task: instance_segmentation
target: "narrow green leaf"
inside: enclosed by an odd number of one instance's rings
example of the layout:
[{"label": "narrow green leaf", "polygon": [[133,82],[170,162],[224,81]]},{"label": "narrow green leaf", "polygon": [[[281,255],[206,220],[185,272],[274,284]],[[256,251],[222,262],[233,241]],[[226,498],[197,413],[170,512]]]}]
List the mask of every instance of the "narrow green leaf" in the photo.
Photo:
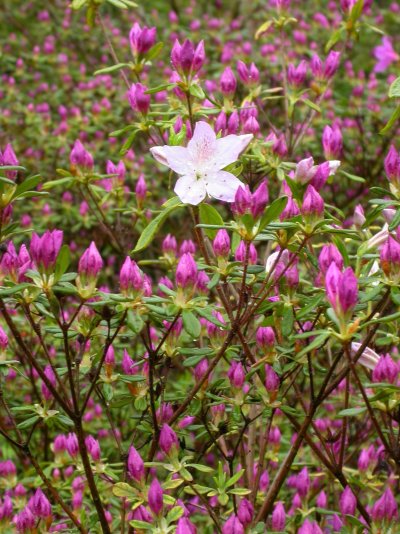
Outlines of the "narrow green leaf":
[{"label": "narrow green leaf", "polygon": [[125,67],[129,67],[129,63],[119,63],[114,65],[97,70],[94,74],[96,75],[113,72],[121,69]]},{"label": "narrow green leaf", "polygon": [[260,222],[259,231],[261,231],[270,223],[278,218],[285,208],[288,200],[288,196],[282,196],[272,202],[270,206],[266,209],[262,217]]},{"label": "narrow green leaf", "polygon": [[167,207],[166,208],[164,204],[164,210],[153,219],[144,230],[140,236],[138,241],[133,251],[131,252],[135,253],[143,250],[150,244],[153,239],[155,235],[162,225],[168,216],[175,210],[183,206],[177,196],[173,198],[178,200],[176,200]]},{"label": "narrow green leaf", "polygon": [[389,120],[383,129],[381,129],[379,133],[382,134],[386,134],[392,127],[400,117],[400,105],[399,105],[392,114]]},{"label": "narrow green leaf", "polygon": [[308,99],[302,99],[302,102],[306,104],[309,107],[315,111],[319,113],[321,113],[321,108],[315,103]]}]

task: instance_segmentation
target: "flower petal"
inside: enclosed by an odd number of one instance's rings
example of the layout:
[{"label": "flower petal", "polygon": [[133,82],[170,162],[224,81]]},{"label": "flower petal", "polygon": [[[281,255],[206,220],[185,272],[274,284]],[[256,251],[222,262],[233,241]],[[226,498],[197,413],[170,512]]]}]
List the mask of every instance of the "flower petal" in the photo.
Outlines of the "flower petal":
[{"label": "flower petal", "polygon": [[232,163],[236,161],[241,153],[245,150],[253,138],[253,134],[237,135],[232,134],[216,140],[216,153],[215,158],[218,163],[219,168],[221,169]]},{"label": "flower petal", "polygon": [[211,197],[228,202],[233,202],[235,198],[235,195],[239,187],[243,187],[243,183],[236,177],[232,174],[225,171],[218,171],[206,184],[206,188],[207,192]]},{"label": "flower petal", "polygon": [[206,196],[206,188],[204,180],[197,180],[194,176],[188,175],[190,176],[183,176],[178,179],[175,186],[174,190],[177,195],[181,201],[187,204],[196,205],[200,203]]},{"label": "flower petal", "polygon": [[193,173],[193,168],[190,162],[190,157],[187,148],[183,147],[163,145],[165,146],[160,146],[152,147],[150,150],[154,158],[161,163],[171,168],[175,172],[182,175]]},{"label": "flower petal", "polygon": [[329,168],[330,172],[329,174],[330,176],[334,175],[337,171],[341,164],[341,161],[337,160],[330,160],[329,163]]},{"label": "flower petal", "polygon": [[196,123],[193,136],[189,142],[187,148],[194,165],[197,167],[211,161],[215,158],[216,142],[216,134],[209,124],[203,121],[200,121]]}]

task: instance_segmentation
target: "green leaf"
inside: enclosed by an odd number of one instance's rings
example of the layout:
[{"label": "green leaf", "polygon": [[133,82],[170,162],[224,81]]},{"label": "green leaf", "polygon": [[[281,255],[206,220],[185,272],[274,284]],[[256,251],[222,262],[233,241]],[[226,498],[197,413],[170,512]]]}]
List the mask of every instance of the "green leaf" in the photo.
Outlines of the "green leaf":
[{"label": "green leaf", "polygon": [[70,264],[71,260],[71,256],[70,251],[68,245],[63,245],[61,249],[57,258],[55,269],[55,276],[54,274],[55,281],[58,281],[68,268]]},{"label": "green leaf", "polygon": [[346,30],[342,27],[341,27],[333,33],[325,47],[325,53],[329,52],[332,47],[341,39],[343,34]]},{"label": "green leaf", "polygon": [[188,310],[184,310],[182,313],[182,318],[185,331],[191,336],[196,339],[200,336],[201,330],[201,326],[200,322],[197,318],[192,312]]},{"label": "green leaf", "polygon": [[19,184],[14,193],[12,199],[18,198],[19,196],[28,191],[33,189],[37,186],[40,181],[41,177],[40,175],[37,175],[29,177],[20,184]]},{"label": "green leaf", "polygon": [[228,479],[225,485],[226,488],[228,488],[234,485],[242,476],[244,472],[244,469],[241,469],[231,477]]},{"label": "green leaf", "polygon": [[18,424],[17,427],[20,429],[26,429],[32,427],[40,418],[38,415],[31,417],[28,419]]},{"label": "green leaf", "polygon": [[111,66],[100,69],[96,71],[95,71],[94,75],[96,75],[113,72],[121,69],[125,67],[129,67],[131,65],[128,63],[119,63]]},{"label": "green leaf", "polygon": [[229,490],[229,494],[233,494],[235,495],[242,496],[247,495],[251,493],[251,490],[244,488],[235,488],[231,490]]},{"label": "green leaf", "polygon": [[77,10],[81,9],[87,2],[89,0],[73,0],[71,4],[72,9]]},{"label": "green leaf", "polygon": [[308,99],[302,99],[302,102],[315,111],[319,113],[321,113],[321,108],[315,103]]},{"label": "green leaf", "polygon": [[291,332],[293,327],[294,321],[294,317],[293,310],[291,306],[286,306],[283,313],[282,320],[282,335],[284,336],[288,336]]},{"label": "green leaf", "polygon": [[187,464],[187,467],[191,467],[199,471],[206,473],[213,473],[214,471],[214,469],[208,466],[207,466],[200,464]]},{"label": "green leaf", "polygon": [[178,197],[175,197],[170,201],[175,200],[172,202],[166,208],[164,204],[164,210],[153,219],[144,230],[140,236],[138,241],[133,251],[131,252],[135,253],[144,250],[150,244],[158,230],[159,230],[166,219],[173,211],[183,206],[183,205]]},{"label": "green leaf", "polygon": [[367,408],[364,406],[365,407],[360,407],[344,409],[340,411],[337,415],[338,418],[352,416],[358,415],[365,412]]},{"label": "green leaf", "polygon": [[115,484],[112,489],[114,495],[118,497],[124,497],[129,498],[132,500],[137,499],[137,493],[135,489],[133,487],[126,483],[122,482]]},{"label": "green leaf", "polygon": [[357,21],[360,17],[362,13],[364,5],[364,0],[358,0],[354,5],[351,11],[350,15],[350,19],[353,23]]},{"label": "green leaf", "polygon": [[169,511],[167,515],[167,523],[169,524],[178,520],[183,515],[184,511],[182,507],[178,506],[176,506]]},{"label": "green leaf", "polygon": [[[224,222],[221,216],[217,210],[212,206],[210,204],[202,203],[199,208],[200,220],[202,224],[223,226]],[[214,239],[218,230],[208,229],[204,229],[205,233],[210,239]]]},{"label": "green leaf", "polygon": [[274,24],[274,22],[273,20],[269,20],[265,22],[256,30],[255,37],[256,40],[264,33],[268,31],[270,27]]},{"label": "green leaf", "polygon": [[361,177],[347,172],[342,170],[340,173],[341,174],[345,176],[351,180],[356,182],[363,183],[365,182],[365,179]]},{"label": "green leaf", "polygon": [[68,186],[73,182],[74,178],[70,176],[67,177],[50,181],[43,184],[43,189],[46,190],[51,189],[59,185],[63,185]]},{"label": "green leaf", "polygon": [[394,80],[390,86],[388,96],[391,98],[396,97],[400,97],[400,77],[399,77],[395,80]]},{"label": "green leaf", "polygon": [[392,127],[400,117],[400,105],[399,105],[392,114],[389,120],[383,129],[381,129],[379,133],[382,134],[386,134]]},{"label": "green leaf", "polygon": [[202,100],[206,97],[205,96],[204,92],[200,86],[196,84],[192,84],[190,87],[190,94],[195,97],[201,100]]},{"label": "green leaf", "polygon": [[153,530],[153,525],[150,523],[149,523],[142,521],[137,520],[133,520],[129,522],[130,525],[135,528],[141,530]]},{"label": "green leaf", "polygon": [[259,231],[261,231],[270,223],[278,218],[285,208],[288,200],[288,196],[282,196],[272,202],[270,206],[266,209],[262,217],[260,222]]},{"label": "green leaf", "polygon": [[152,88],[151,88],[146,91],[145,90],[145,94],[154,94],[165,90],[169,90],[169,89],[174,87],[177,85],[174,83],[165,83]]},{"label": "green leaf", "polygon": [[329,336],[329,332],[324,332],[316,337],[314,340],[298,353],[296,360],[298,361],[299,358],[311,351],[321,346],[324,342]]},{"label": "green leaf", "polygon": [[164,45],[163,42],[159,42],[154,46],[152,47],[146,55],[146,59],[150,61],[151,60],[152,60],[158,56],[162,50]]}]

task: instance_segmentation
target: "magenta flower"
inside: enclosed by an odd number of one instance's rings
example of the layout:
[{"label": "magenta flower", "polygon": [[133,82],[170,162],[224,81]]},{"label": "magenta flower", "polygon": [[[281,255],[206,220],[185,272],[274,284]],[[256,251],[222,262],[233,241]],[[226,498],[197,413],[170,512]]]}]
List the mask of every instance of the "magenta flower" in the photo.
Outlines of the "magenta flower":
[{"label": "magenta flower", "polygon": [[205,121],[201,121],[196,124],[193,136],[186,147],[170,146],[166,145],[150,148],[152,154],[156,160],[165,165],[181,176],[176,183],[174,190],[183,203],[197,205],[205,198],[207,194],[211,197],[228,202],[233,202],[237,189],[242,186],[242,182],[232,174],[221,170],[237,160],[240,154],[248,145],[253,138],[253,134],[239,135],[231,135],[218,139],[212,128]]},{"label": "magenta flower", "polygon": [[393,47],[392,42],[390,38],[385,35],[382,39],[382,44],[374,48],[373,52],[374,56],[378,60],[374,68],[374,72],[383,72],[394,62],[399,61],[399,55],[395,51]]}]

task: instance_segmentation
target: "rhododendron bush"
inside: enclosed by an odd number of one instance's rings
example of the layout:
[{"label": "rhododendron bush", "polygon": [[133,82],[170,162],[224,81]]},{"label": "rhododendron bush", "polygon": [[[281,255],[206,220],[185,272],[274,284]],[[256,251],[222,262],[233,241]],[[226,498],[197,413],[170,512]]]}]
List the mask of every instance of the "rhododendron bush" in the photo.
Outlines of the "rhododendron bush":
[{"label": "rhododendron bush", "polygon": [[148,1],[116,0],[29,1],[4,0],[0,14],[0,467],[0,531],[28,533],[265,533],[398,533],[400,459],[400,123],[400,2],[355,0]]}]

